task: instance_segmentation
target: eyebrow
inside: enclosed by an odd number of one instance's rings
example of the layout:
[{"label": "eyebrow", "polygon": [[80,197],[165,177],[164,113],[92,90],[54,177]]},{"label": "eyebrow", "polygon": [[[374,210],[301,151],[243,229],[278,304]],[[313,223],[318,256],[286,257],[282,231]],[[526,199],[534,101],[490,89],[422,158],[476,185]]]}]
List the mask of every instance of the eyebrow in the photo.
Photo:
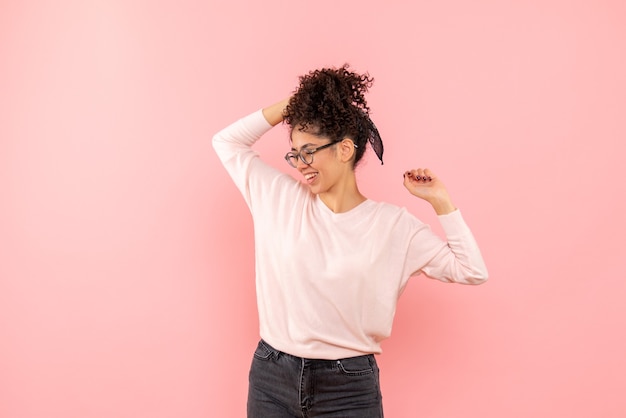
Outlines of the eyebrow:
[{"label": "eyebrow", "polygon": [[312,147],[317,147],[318,145],[310,143],[306,143],[308,144],[304,144],[299,150],[293,147],[292,146],[291,151],[299,151],[303,149],[303,148]]}]

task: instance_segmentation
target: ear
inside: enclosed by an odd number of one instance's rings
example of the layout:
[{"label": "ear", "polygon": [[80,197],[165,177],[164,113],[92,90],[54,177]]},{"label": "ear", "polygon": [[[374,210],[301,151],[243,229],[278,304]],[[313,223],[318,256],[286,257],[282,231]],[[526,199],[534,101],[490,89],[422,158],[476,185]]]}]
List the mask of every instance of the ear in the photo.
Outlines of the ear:
[{"label": "ear", "polygon": [[342,162],[346,162],[350,161],[354,158],[356,150],[355,147],[355,142],[350,138],[345,137],[339,144],[339,149],[340,155]]}]

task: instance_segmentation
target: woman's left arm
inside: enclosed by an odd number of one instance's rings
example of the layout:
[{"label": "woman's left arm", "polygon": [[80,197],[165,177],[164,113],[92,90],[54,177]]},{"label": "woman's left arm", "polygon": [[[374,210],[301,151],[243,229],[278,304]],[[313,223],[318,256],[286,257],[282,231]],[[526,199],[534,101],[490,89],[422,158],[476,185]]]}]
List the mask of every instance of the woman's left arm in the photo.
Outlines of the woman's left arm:
[{"label": "woman's left arm", "polygon": [[[445,186],[433,172],[428,169],[420,168],[404,172],[404,185],[410,193],[430,203],[439,217],[442,226],[446,234],[446,242],[435,246],[435,252],[430,260],[421,270],[425,274],[430,277],[444,281],[468,284],[480,284],[487,280],[488,276],[487,270],[479,248],[469,228],[453,203]],[[416,235],[414,244],[418,247],[425,242]]]}]

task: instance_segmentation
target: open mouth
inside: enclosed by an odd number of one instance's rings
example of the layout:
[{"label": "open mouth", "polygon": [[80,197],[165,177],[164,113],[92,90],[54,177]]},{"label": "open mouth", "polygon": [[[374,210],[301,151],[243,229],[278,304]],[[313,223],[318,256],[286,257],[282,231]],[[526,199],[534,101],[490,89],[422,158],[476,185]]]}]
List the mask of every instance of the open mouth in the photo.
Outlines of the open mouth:
[{"label": "open mouth", "polygon": [[317,178],[318,173],[308,173],[304,175],[304,177],[307,183],[310,184]]}]

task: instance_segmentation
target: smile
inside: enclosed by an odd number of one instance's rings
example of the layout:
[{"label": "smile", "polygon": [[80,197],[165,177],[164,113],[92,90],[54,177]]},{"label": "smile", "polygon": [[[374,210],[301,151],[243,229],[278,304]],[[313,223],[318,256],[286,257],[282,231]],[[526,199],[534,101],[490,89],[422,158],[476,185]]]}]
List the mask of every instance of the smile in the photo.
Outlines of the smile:
[{"label": "smile", "polygon": [[310,183],[317,177],[318,173],[308,173],[304,175],[305,180],[309,183]]}]

